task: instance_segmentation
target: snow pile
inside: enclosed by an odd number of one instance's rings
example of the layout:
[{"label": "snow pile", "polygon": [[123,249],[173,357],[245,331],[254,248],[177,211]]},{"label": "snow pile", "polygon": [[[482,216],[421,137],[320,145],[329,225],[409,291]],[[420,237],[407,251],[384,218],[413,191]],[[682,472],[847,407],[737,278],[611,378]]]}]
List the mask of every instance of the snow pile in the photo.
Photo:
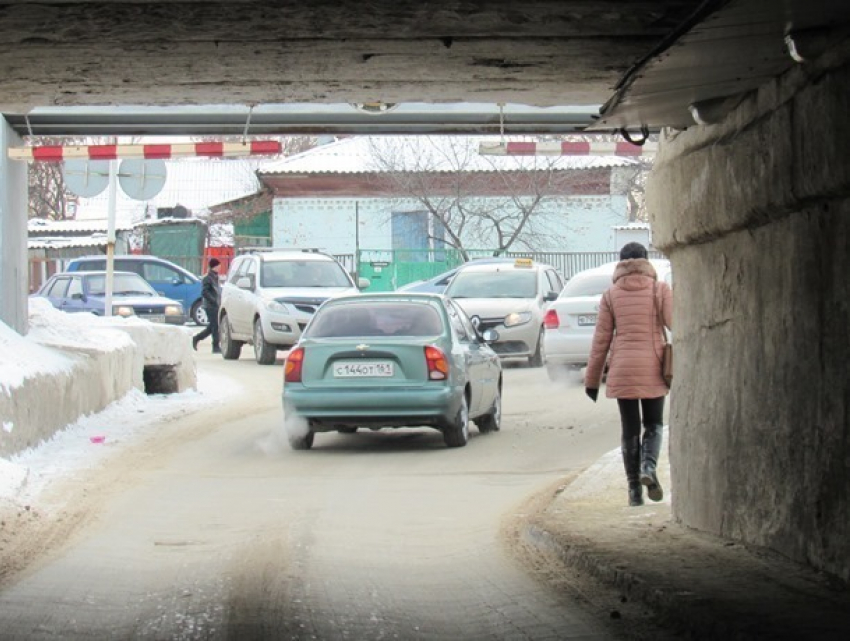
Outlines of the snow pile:
[{"label": "snow pile", "polygon": [[108,328],[111,323],[137,323],[150,324],[146,321],[134,318],[126,319],[117,317],[108,319],[88,313],[69,314],[54,308],[47,299],[40,297],[29,298],[29,332],[25,338],[38,344],[66,348],[79,348],[85,350],[110,351],[134,346],[133,341],[126,333]]},{"label": "snow pile", "polygon": [[150,436],[158,423],[197,411],[223,404],[231,398],[244,393],[243,388],[229,378],[203,374],[199,380],[199,391],[192,390],[178,394],[149,396],[138,390],[133,390],[100,412],[82,418],[55,433],[50,439],[10,457],[0,459],[0,506],[29,504],[48,486],[74,473],[95,467],[124,447]]},{"label": "snow pile", "polygon": [[19,334],[0,321],[0,393],[9,396],[13,388],[19,387],[29,378],[47,371],[71,371],[73,360],[62,354],[47,348]]}]

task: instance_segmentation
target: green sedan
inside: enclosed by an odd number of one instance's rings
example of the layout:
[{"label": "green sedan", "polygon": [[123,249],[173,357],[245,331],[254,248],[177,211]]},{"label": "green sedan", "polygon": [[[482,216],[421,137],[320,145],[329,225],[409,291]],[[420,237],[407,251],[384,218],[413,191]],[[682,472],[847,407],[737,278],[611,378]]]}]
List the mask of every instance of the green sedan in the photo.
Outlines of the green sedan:
[{"label": "green sedan", "polygon": [[448,447],[465,446],[469,437],[468,421],[473,420],[482,434],[500,430],[502,375],[500,360],[489,344],[499,338],[494,330],[479,334],[457,303],[439,294],[396,293],[364,294],[330,299],[321,306],[285,361],[283,393],[284,422],[289,443],[296,450],[312,448],[315,432],[355,432],[358,428],[429,427],[440,430]]}]

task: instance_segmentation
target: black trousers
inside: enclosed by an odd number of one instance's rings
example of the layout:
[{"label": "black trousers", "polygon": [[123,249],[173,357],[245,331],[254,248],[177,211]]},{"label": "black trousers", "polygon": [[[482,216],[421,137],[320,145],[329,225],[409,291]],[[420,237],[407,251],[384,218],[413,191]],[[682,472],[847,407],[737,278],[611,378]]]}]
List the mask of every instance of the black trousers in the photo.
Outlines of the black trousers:
[{"label": "black trousers", "polygon": [[649,431],[660,430],[663,423],[663,413],[665,396],[649,399],[617,399],[620,413],[622,429],[622,439],[639,437],[642,424]]},{"label": "black trousers", "polygon": [[205,307],[208,319],[208,325],[200,332],[195,337],[198,342],[209,336],[212,336],[212,346],[213,350],[219,350],[219,332],[218,309]]}]

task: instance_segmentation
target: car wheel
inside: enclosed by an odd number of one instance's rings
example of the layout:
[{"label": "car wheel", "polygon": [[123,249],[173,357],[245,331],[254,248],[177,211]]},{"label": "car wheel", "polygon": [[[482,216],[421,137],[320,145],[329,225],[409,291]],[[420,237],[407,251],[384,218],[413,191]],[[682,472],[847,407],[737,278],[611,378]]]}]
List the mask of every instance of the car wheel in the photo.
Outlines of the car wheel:
[{"label": "car wheel", "polygon": [[529,359],[529,367],[542,367],[545,363],[544,333],[544,330],[541,328],[538,338],[538,340],[535,352]]},{"label": "car wheel", "polygon": [[489,413],[475,420],[477,426],[480,433],[484,434],[499,431],[501,423],[501,389],[498,389],[491,409]]},{"label": "car wheel", "polygon": [[190,315],[191,319],[198,325],[207,325],[209,321],[206,310],[203,306],[200,299],[191,306]]},{"label": "car wheel", "polygon": [[465,393],[461,401],[461,405],[455,417],[454,421],[445,427],[443,433],[445,444],[449,447],[461,447],[467,444],[469,437],[469,414],[468,401]]},{"label": "car wheel", "polygon": [[220,346],[223,358],[227,360],[235,360],[240,357],[243,341],[237,341],[232,338],[232,330],[227,315],[223,314],[220,320]]},{"label": "car wheel", "polygon": [[270,365],[275,363],[277,354],[277,349],[275,345],[266,342],[263,333],[261,320],[257,318],[254,323],[254,334],[253,339],[256,362],[263,365]]},{"label": "car wheel", "polygon": [[315,434],[311,429],[306,434],[300,433],[298,434],[288,433],[288,439],[290,446],[293,450],[308,450],[312,448]]}]

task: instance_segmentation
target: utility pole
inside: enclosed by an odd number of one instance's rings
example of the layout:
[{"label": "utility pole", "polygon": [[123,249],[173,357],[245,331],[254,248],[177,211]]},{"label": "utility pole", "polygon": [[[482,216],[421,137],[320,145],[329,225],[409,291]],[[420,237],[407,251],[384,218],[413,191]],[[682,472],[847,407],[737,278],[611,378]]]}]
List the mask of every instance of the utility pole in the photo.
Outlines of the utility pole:
[{"label": "utility pole", "polygon": [[359,234],[359,201],[355,201],[355,242],[354,265],[354,276],[355,282],[359,282],[359,253],[360,249]]}]

